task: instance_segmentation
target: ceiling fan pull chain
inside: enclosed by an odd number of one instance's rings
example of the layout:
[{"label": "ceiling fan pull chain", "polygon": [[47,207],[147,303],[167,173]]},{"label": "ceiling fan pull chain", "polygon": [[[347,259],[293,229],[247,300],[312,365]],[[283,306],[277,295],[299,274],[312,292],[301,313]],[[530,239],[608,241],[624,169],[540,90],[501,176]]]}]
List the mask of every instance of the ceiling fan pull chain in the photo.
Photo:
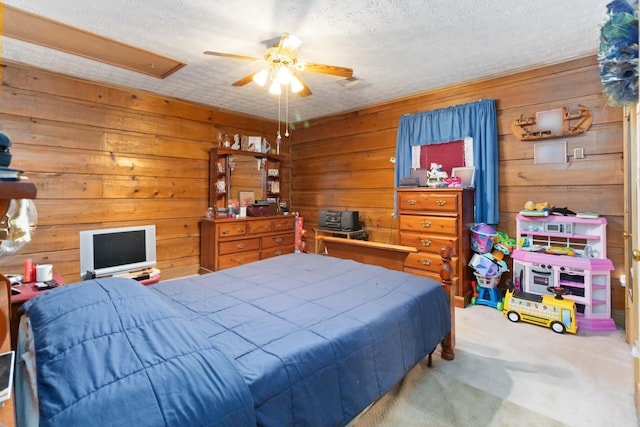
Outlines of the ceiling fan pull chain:
[{"label": "ceiling fan pull chain", "polygon": [[278,138],[280,138],[281,132],[281,96],[279,93],[278,98],[278,128],[277,132]]},{"label": "ceiling fan pull chain", "polygon": [[289,119],[288,115],[289,109],[288,103],[289,93],[289,85],[285,85],[285,109],[286,107],[285,116],[285,137],[289,137]]}]

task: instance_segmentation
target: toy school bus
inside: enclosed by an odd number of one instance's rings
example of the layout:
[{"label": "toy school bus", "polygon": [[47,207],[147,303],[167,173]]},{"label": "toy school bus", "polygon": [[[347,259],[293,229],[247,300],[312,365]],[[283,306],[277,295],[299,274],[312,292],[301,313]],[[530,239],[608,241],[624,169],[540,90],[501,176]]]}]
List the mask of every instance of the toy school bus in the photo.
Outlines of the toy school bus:
[{"label": "toy school bus", "polygon": [[557,291],[555,297],[551,295],[541,295],[529,293],[523,291],[508,289],[505,296],[503,313],[510,321],[515,322],[521,321],[535,324],[551,328],[555,333],[577,333],[576,306],[574,301],[566,299],[562,299],[561,293]]}]

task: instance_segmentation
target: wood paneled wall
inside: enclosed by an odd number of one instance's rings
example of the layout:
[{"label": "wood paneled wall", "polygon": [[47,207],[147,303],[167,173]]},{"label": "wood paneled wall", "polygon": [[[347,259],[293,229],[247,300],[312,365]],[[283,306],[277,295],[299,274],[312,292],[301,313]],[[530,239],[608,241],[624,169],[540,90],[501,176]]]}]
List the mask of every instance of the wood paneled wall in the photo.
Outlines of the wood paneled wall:
[{"label": "wood paneled wall", "polygon": [[[112,87],[76,79],[13,63],[3,63],[0,95],[0,129],[10,135],[13,143],[11,166],[22,169],[39,190],[37,198],[38,224],[33,240],[21,253],[0,266],[5,273],[21,272],[24,258],[32,258],[34,263],[53,263],[55,274],[60,274],[66,283],[80,281],[79,250],[79,234],[81,230],[145,224],[155,224],[157,228],[157,256],[163,279],[195,274],[199,266],[199,221],[208,207],[209,149],[216,146],[216,131],[249,135],[274,135],[276,123],[138,91]],[[286,169],[281,180],[284,200],[289,193],[289,174]],[[287,141],[283,141],[283,152],[289,149]]]},{"label": "wood paneled wall", "polygon": [[[499,189],[500,218],[499,230],[515,236],[515,217],[527,200],[547,201],[558,207],[567,207],[575,211],[596,211],[607,217],[608,223],[608,255],[617,268],[612,274],[612,307],[620,317],[624,310],[624,290],[619,283],[619,277],[623,272],[623,166],[622,109],[608,106],[602,91],[597,60],[594,56],[489,80],[459,84],[362,110],[311,121],[307,127],[292,134],[292,205],[303,217],[310,237],[317,224],[317,210],[323,208],[358,210],[370,240],[387,243],[398,243],[397,220],[393,218],[394,180],[394,165],[389,159],[395,156],[396,129],[401,115],[447,107],[488,98],[496,99],[499,137]],[[521,115],[530,116],[540,111],[564,107],[576,112],[578,105],[589,106],[594,116],[590,130],[581,136],[566,138],[569,155],[576,148],[584,148],[585,158],[581,160],[570,159],[569,163],[537,165],[533,162],[534,142],[520,142],[511,132],[511,122]],[[357,95],[357,87],[351,90]]]},{"label": "wood paneled wall", "polygon": [[[194,274],[199,264],[199,220],[208,206],[208,150],[214,146],[217,128],[231,134],[272,135],[275,123],[138,91],[84,81],[17,64],[4,63],[0,96],[0,129],[10,134],[14,143],[12,166],[21,168],[38,187],[39,226],[32,242],[17,256],[0,266],[5,272],[18,271],[23,259],[30,256],[37,263],[53,263],[55,272],[62,275],[66,283],[79,280],[78,232],[84,229],[152,223],[158,226],[158,262],[165,278]],[[496,99],[499,131],[500,221],[497,228],[510,234],[515,234],[515,216],[527,200],[544,201],[576,211],[593,209],[608,218],[608,254],[617,269],[612,273],[613,307],[618,313],[624,309],[623,289],[619,285],[619,275],[623,273],[623,232],[622,109],[608,106],[602,91],[596,57],[590,57],[484,81],[463,83],[357,111],[310,121],[308,126],[293,131],[290,146],[283,140],[282,153],[291,152],[290,162],[283,164],[282,192],[294,211],[302,213],[311,237],[319,208],[358,209],[371,241],[398,243],[397,222],[392,216],[394,191],[393,174],[397,126],[401,115],[451,106],[488,98]],[[533,165],[533,142],[521,142],[511,134],[510,125],[516,117],[559,107],[577,108],[579,104],[590,107],[594,122],[587,134],[566,139],[570,155],[574,148],[584,148],[585,159],[550,165]]]}]

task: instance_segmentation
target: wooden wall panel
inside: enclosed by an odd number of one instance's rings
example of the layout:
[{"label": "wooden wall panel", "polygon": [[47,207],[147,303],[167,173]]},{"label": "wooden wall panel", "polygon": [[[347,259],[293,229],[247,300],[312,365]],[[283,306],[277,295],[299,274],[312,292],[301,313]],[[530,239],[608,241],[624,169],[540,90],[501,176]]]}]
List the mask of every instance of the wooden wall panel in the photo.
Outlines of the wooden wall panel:
[{"label": "wooden wall panel", "polygon": [[[208,150],[215,145],[216,132],[262,135],[272,142],[275,123],[152,94],[83,81],[17,64],[5,63],[0,101],[0,129],[13,136],[14,167],[21,167],[37,186],[40,225],[31,244],[5,267],[18,268],[25,256],[52,263],[68,283],[78,279],[78,231],[85,229],[155,222],[158,228],[159,265],[166,278],[195,273],[198,266],[198,221],[207,206],[208,182]],[[585,58],[482,81],[466,82],[334,116],[312,120],[292,132],[291,140],[284,140],[280,152],[290,154],[281,174],[281,193],[293,210],[302,213],[311,237],[319,208],[357,209],[371,240],[397,244],[397,221],[392,215],[394,203],[393,178],[397,124],[402,115],[491,98],[496,100],[499,132],[500,230],[515,234],[515,216],[527,200],[545,201],[575,210],[595,210],[608,217],[608,251],[617,268],[613,274],[613,310],[624,310],[623,288],[619,286],[622,262],[623,198],[622,173],[622,109],[609,107],[602,93],[596,57]],[[574,109],[583,104],[593,111],[593,125],[585,135],[566,139],[570,155],[574,148],[583,148],[587,158],[554,165],[533,165],[533,142],[521,142],[512,135],[510,127],[513,118],[563,106]]]},{"label": "wooden wall panel", "polygon": [[[616,268],[612,275],[613,310],[624,312],[624,289],[618,285],[622,270],[623,168],[622,109],[608,106],[599,78],[599,68],[595,57],[588,57],[564,63],[482,81],[462,83],[361,110],[310,121],[309,126],[292,133],[292,192],[295,209],[303,215],[309,236],[317,225],[317,210],[325,208],[358,210],[371,241],[391,242],[397,234],[397,221],[392,217],[394,202],[393,180],[394,166],[388,159],[395,155],[395,142],[398,123],[401,115],[442,108],[488,98],[496,99],[499,139],[499,193],[500,222],[496,228],[515,236],[515,217],[527,200],[547,201],[559,207],[567,207],[575,211],[592,210],[605,215],[608,220],[608,252]],[[522,142],[511,133],[511,122],[522,115],[533,115],[538,111],[564,107],[574,111],[580,104],[589,107],[593,115],[593,124],[586,134],[566,139],[569,155],[576,148],[584,148],[585,158],[560,164],[537,165],[533,163],[534,142]]]},{"label": "wooden wall panel", "polygon": [[[0,265],[3,272],[21,272],[23,259],[30,257],[36,263],[53,263],[55,274],[61,274],[66,284],[80,280],[79,261],[79,232],[87,229],[156,224],[158,265],[165,279],[197,273],[199,265],[199,221],[208,207],[209,150],[217,144],[216,131],[266,136],[275,133],[277,125],[272,122],[139,91],[106,86],[12,63],[4,63],[0,96],[0,129],[11,136],[13,160],[11,166],[22,169],[39,190],[35,202],[38,213],[38,226],[33,239],[20,254]],[[282,173],[283,192],[290,193],[289,163],[285,163]],[[286,153],[290,144],[285,140],[281,149]]]}]

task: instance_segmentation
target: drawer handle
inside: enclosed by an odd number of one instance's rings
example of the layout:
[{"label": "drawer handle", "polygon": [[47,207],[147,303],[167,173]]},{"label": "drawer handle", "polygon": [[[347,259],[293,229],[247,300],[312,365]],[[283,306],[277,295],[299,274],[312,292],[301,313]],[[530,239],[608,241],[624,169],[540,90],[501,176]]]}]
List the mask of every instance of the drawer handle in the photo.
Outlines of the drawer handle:
[{"label": "drawer handle", "polygon": [[421,224],[423,228],[430,228],[432,224],[432,222],[428,221],[422,221]]},{"label": "drawer handle", "polygon": [[222,230],[222,233],[223,235],[231,233],[229,232],[231,231],[227,229],[223,229],[225,230]]},{"label": "drawer handle", "polygon": [[244,262],[244,258],[242,257],[239,258],[238,259],[237,257],[236,262],[240,264]]},{"label": "drawer handle", "polygon": [[435,203],[439,206],[444,206],[448,203],[444,200],[439,200]]},{"label": "drawer handle", "polygon": [[236,230],[240,233],[243,233],[244,232],[244,228],[239,228]]},{"label": "drawer handle", "polygon": [[426,266],[430,266],[432,262],[431,260],[427,259],[423,259],[422,258],[421,263]]},{"label": "drawer handle", "polygon": [[264,229],[266,231],[271,231],[271,226],[265,226]]},{"label": "drawer handle", "polygon": [[282,243],[283,241],[283,239],[281,238],[277,238],[275,239],[276,243]]},{"label": "drawer handle", "polygon": [[278,224],[277,223],[276,228],[282,228],[283,226],[283,224]]},{"label": "drawer handle", "polygon": [[254,232],[259,230],[259,227],[255,226],[252,228],[252,232],[253,230]]},{"label": "drawer handle", "polygon": [[243,249],[245,246],[245,244],[243,243],[239,243],[235,246],[239,249]]},{"label": "drawer handle", "polygon": [[408,199],[408,204],[412,206],[416,204],[417,203],[416,200],[410,199],[409,201]]},{"label": "drawer handle", "polygon": [[277,256],[282,255],[282,251],[279,250],[275,252],[276,257]]},{"label": "drawer handle", "polygon": [[423,246],[430,247],[432,245],[432,241],[427,239],[421,239],[421,243]]}]

